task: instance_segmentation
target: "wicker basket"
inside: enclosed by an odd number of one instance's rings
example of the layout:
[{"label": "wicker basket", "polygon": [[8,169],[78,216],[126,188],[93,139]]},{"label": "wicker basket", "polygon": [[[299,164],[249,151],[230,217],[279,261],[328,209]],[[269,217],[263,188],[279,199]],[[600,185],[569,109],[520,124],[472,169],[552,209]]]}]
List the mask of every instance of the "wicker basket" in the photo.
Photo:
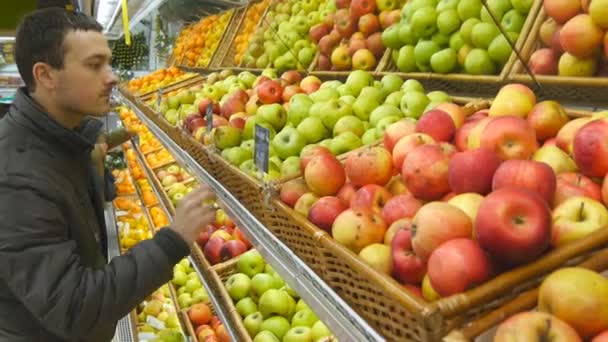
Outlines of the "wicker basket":
[{"label": "wicker basket", "polygon": [[[194,85],[200,83],[204,81],[204,77],[198,74],[193,74],[187,78],[174,83],[172,83],[167,86],[163,88],[163,92],[166,93],[189,86]],[[156,97],[158,90],[153,91],[141,94],[136,94],[135,97],[145,102],[146,101],[153,97]]]},{"label": "wicker basket", "polygon": [[[591,103],[600,104],[608,104],[607,92],[608,86],[608,77],[571,77],[540,75],[536,75],[535,78],[539,86],[536,90],[540,95],[541,98],[552,98],[583,103],[587,105]],[[527,62],[535,51],[540,47],[539,34],[540,28],[542,24],[547,18],[545,11],[541,8],[529,33],[529,36],[523,47],[522,54],[523,59]],[[508,80],[524,83],[533,86],[538,86],[533,78],[528,74],[520,60],[514,62],[513,67],[508,76]]]},{"label": "wicker basket", "polygon": [[236,35],[242,21],[243,21],[248,8],[248,6],[247,6],[236,9],[232,15],[230,20],[225,29],[221,39],[209,63],[208,68],[217,68],[221,66],[221,62],[228,52]]},{"label": "wicker basket", "polygon": [[[421,81],[428,89],[437,90],[443,90],[449,93],[465,95],[475,94],[479,96],[494,96],[502,84],[506,81],[514,63],[518,60],[517,54],[513,51],[499,75],[479,75],[457,74],[440,74],[423,72],[403,73],[399,72],[391,57],[393,51],[389,49],[386,54],[387,59],[383,73],[396,73],[404,78],[412,78]],[[536,19],[538,12],[542,6],[542,0],[535,0],[530,10],[515,46],[517,50],[521,51]]]},{"label": "wicker basket", "polygon": [[[483,336],[482,341],[488,340],[494,332],[494,328],[504,320],[509,317],[518,313],[532,309],[536,306],[538,295],[538,286],[521,294],[516,298],[497,309],[465,325],[461,328],[453,331],[443,339],[447,342],[458,342],[471,341],[478,337]],[[603,249],[596,253],[583,262],[574,266],[590,269],[597,272],[603,272],[608,270],[608,249]]]}]

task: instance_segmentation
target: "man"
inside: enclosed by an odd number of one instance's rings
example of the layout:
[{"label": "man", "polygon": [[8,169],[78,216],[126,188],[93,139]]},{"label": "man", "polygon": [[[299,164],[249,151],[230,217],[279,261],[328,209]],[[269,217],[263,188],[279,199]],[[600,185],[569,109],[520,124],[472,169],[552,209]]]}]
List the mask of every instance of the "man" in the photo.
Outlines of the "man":
[{"label": "man", "polygon": [[94,185],[95,172],[91,162],[91,153],[99,133],[101,122],[88,116],[102,117],[109,109],[109,92],[117,81],[109,65],[111,54],[99,24],[84,15],[67,12],[61,9],[44,9],[27,16],[20,25],[16,39],[16,63],[27,88],[20,89],[9,112],[0,122],[0,341],[22,342],[87,341],[109,341],[114,334],[116,322],[156,289],[171,278],[172,266],[189,253],[189,247],[200,231],[214,219],[214,209],[202,202],[215,198],[208,188],[203,187],[186,196],[178,208],[174,222],[171,227],[160,230],[153,239],[140,243],[123,256],[116,257],[107,265],[101,246],[104,241],[104,225],[99,190]]}]

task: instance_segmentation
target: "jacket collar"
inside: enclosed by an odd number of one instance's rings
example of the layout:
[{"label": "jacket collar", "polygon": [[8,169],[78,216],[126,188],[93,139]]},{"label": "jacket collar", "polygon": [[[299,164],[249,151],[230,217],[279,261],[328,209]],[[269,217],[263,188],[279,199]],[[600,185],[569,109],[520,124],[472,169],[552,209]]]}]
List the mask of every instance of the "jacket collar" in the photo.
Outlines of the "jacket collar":
[{"label": "jacket collar", "polygon": [[88,118],[83,121],[80,126],[73,130],[68,129],[62,126],[48,115],[36,101],[30,97],[26,88],[20,88],[17,93],[10,111],[11,116],[28,127],[34,129],[39,132],[46,138],[57,141],[61,147],[65,148],[74,153],[83,153],[91,150],[95,143],[103,125],[101,121],[92,118]]}]

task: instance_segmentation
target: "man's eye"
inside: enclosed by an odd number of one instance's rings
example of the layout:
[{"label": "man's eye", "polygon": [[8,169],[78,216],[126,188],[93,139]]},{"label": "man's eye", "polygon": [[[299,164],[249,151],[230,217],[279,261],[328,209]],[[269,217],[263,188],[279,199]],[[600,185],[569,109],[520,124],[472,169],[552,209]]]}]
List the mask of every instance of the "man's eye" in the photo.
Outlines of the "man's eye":
[{"label": "man's eye", "polygon": [[98,63],[90,63],[89,66],[90,67],[95,70],[99,70],[101,68],[102,64]]}]

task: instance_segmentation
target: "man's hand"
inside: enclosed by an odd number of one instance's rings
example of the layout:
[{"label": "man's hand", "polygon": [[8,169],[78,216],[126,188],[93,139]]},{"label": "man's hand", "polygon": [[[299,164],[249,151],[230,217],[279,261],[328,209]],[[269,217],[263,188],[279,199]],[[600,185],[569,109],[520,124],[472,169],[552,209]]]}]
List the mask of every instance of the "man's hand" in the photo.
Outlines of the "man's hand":
[{"label": "man's hand", "polygon": [[202,185],[185,196],[177,207],[174,222],[170,228],[179,234],[189,246],[192,244],[202,230],[210,223],[215,221],[216,210],[212,202],[216,196],[208,186]]}]

